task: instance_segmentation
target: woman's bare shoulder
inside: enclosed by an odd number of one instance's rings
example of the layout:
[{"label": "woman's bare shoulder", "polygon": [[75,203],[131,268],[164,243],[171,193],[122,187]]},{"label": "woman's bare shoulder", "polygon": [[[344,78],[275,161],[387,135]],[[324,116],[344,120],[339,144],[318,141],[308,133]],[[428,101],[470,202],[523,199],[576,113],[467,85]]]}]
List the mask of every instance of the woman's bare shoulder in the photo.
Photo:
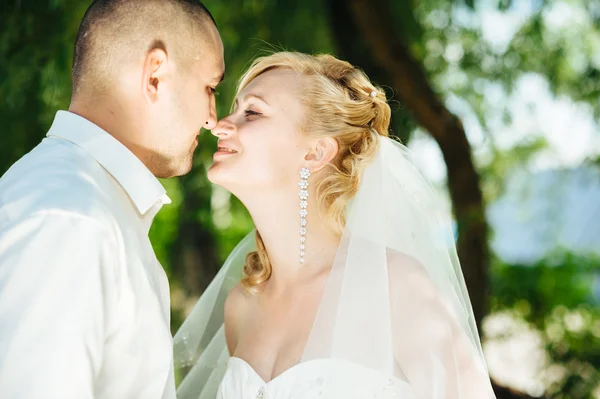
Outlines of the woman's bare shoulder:
[{"label": "woman's bare shoulder", "polygon": [[237,346],[239,327],[241,325],[243,316],[247,315],[251,300],[251,294],[246,291],[239,282],[230,292],[227,297],[224,307],[224,315],[225,333],[227,344],[230,354],[234,353]]}]

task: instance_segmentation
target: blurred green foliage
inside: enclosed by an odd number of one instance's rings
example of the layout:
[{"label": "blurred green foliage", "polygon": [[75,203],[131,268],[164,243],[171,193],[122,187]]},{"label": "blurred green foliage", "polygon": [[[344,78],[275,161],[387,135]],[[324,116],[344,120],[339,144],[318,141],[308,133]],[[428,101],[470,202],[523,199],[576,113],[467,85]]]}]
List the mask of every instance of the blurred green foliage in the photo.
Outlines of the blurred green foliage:
[{"label": "blurred green foliage", "polygon": [[575,255],[567,252],[557,252],[533,264],[525,264],[507,265],[496,259],[492,272],[492,312],[510,310],[542,335],[546,352],[552,365],[562,370],[562,377],[551,383],[547,392],[553,398],[568,399],[591,398],[600,381],[600,308],[596,299],[592,295],[594,281],[600,274],[600,257]]},{"label": "blurred green foliage", "polygon": [[[482,38],[483,27],[475,12],[483,6],[507,12],[526,1],[506,0],[410,0],[390,2],[390,10],[397,22],[396,29],[426,71],[435,90],[444,98],[457,97],[469,105],[485,134],[492,155],[478,162],[485,197],[491,201],[502,193],[504,178],[514,168],[525,167],[530,159],[546,146],[543,132],[535,131],[515,147],[508,150],[497,147],[489,115],[502,112],[504,126],[510,126],[512,115],[506,102],[499,104],[487,95],[486,87],[500,87],[510,94],[520,77],[531,72],[545,77],[553,93],[588,105],[600,120],[600,34],[600,3],[596,0],[544,0],[529,2],[529,15],[506,46],[496,46]],[[67,109],[70,95],[70,69],[73,44],[79,22],[90,0],[4,0],[0,11],[0,118],[4,131],[0,154],[0,174],[42,139],[57,109]],[[600,311],[590,295],[591,276],[600,271],[598,259],[567,254],[559,254],[532,265],[506,265],[495,258],[491,271],[491,311],[511,310],[541,333],[551,360],[565,369],[564,376],[547,388],[549,397],[578,399],[591,398],[594,390],[600,389]],[[237,199],[207,183],[205,172],[211,161],[216,139],[205,131],[201,137],[195,168],[188,176],[163,181],[173,202],[159,213],[150,233],[158,257],[168,272],[174,294],[173,331],[181,322],[186,310],[234,246],[253,226],[248,214]],[[283,49],[312,53],[321,52],[340,53],[339,41],[334,35],[327,1],[255,0],[204,0],[218,23],[225,47],[226,79],[218,88],[218,111],[220,117],[228,112],[235,90],[236,80],[257,54]],[[383,77],[377,83],[388,88],[397,121],[395,131],[406,140],[416,126],[409,111],[393,100],[393,91]],[[556,24],[548,16],[557,7],[562,7],[573,15],[585,15],[578,23]],[[185,266],[194,255],[199,261],[201,283],[190,281],[190,269]],[[355,63],[368,69],[370,58]],[[597,157],[589,161],[598,163]]]}]

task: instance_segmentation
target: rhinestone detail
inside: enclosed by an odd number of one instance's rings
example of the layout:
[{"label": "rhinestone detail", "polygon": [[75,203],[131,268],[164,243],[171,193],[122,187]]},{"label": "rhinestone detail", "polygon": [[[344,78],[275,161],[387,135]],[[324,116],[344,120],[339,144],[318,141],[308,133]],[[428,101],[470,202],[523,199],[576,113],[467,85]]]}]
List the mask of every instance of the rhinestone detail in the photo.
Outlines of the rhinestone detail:
[{"label": "rhinestone detail", "polygon": [[300,176],[302,180],[306,180],[310,177],[311,173],[309,169],[307,168],[302,168],[300,171]]},{"label": "rhinestone detail", "polygon": [[299,211],[300,219],[300,242],[301,242],[299,254],[300,258],[299,260],[301,264],[304,263],[306,235],[307,231],[305,226],[307,225],[307,220],[306,218],[308,214],[307,207],[308,204],[307,201],[309,194],[307,189],[309,184],[308,179],[311,174],[310,170],[307,168],[302,168],[299,173],[301,180],[297,183],[300,188],[299,194],[300,202],[300,213]]}]

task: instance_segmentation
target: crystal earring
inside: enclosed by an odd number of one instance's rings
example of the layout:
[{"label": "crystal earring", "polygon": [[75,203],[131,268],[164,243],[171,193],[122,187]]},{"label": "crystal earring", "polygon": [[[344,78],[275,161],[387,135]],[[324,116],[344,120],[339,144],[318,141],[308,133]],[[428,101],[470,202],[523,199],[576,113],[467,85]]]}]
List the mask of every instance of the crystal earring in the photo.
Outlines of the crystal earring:
[{"label": "crystal earring", "polygon": [[301,179],[298,184],[300,188],[299,196],[300,198],[300,263],[304,263],[306,235],[307,230],[306,229],[307,222],[306,218],[307,214],[308,184],[308,179],[311,174],[310,170],[307,168],[302,168],[300,171],[300,175]]}]

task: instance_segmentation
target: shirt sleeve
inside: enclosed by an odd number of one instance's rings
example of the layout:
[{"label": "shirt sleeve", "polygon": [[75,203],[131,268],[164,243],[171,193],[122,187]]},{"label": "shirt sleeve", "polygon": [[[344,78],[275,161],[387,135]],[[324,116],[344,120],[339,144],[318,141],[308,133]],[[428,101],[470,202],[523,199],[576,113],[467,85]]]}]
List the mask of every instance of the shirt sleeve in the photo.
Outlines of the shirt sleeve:
[{"label": "shirt sleeve", "polygon": [[111,310],[116,304],[116,278],[114,263],[116,256],[114,241],[105,229],[96,220],[66,213],[51,213],[34,216],[0,230],[0,398],[45,398],[94,398],[94,380],[102,365],[103,345],[107,332]]}]

